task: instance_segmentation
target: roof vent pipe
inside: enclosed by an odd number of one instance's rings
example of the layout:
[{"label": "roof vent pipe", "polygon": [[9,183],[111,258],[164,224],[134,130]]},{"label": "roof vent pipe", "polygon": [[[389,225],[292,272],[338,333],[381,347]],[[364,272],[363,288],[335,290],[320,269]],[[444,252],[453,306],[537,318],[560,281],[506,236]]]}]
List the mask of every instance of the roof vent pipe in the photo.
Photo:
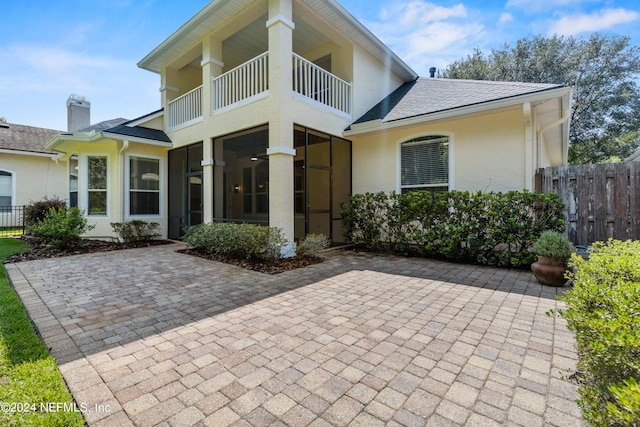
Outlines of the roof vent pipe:
[{"label": "roof vent pipe", "polygon": [[433,78],[434,78],[436,73],[436,67],[432,67],[429,69],[430,77]]}]

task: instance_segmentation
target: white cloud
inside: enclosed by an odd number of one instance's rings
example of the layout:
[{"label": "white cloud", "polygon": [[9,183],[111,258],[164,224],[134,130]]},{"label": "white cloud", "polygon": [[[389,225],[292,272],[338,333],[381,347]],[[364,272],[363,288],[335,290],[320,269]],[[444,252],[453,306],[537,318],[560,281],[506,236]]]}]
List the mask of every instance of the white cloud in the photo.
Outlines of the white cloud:
[{"label": "white cloud", "polygon": [[640,13],[622,8],[615,9],[604,9],[588,14],[584,14],[564,16],[551,25],[548,32],[550,34],[556,34],[569,36],[585,32],[591,32],[605,30],[617,25],[626,24],[640,19]]},{"label": "white cloud", "polygon": [[574,4],[581,4],[586,0],[555,0],[551,1],[531,0],[508,0],[506,4],[506,8],[515,8],[524,10],[525,12],[529,12],[533,13],[556,8],[559,6],[566,6]]},{"label": "white cloud", "polygon": [[509,13],[502,13],[499,18],[498,23],[498,25],[502,25],[501,26],[513,21],[514,19],[513,15]]},{"label": "white cloud", "polygon": [[469,45],[476,45],[484,31],[484,25],[471,16],[466,7],[462,3],[447,7],[439,6],[423,0],[410,0],[385,7],[381,12],[377,22],[365,22],[366,26],[421,75],[428,75],[428,70],[432,65],[441,68],[447,65],[453,60],[458,59],[467,51]]}]

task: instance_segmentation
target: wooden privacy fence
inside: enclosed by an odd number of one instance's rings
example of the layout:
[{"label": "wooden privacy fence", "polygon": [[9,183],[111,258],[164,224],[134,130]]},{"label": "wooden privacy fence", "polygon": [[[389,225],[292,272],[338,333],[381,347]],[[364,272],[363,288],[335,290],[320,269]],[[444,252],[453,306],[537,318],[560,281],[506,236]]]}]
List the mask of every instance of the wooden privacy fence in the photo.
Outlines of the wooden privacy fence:
[{"label": "wooden privacy fence", "polygon": [[535,182],[536,192],[557,193],[565,204],[565,224],[567,224],[567,236],[574,245],[588,245],[596,241],[605,241],[609,238],[640,240],[640,161],[622,163],[551,167],[537,170]]}]

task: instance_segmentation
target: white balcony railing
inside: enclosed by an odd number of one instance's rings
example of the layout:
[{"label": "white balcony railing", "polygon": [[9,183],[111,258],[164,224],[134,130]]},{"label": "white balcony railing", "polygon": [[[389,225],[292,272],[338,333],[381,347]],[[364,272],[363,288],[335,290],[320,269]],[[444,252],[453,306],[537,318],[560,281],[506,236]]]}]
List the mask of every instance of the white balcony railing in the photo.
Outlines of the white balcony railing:
[{"label": "white balcony railing", "polygon": [[168,125],[169,129],[192,122],[202,117],[202,86],[200,86],[173,100],[169,101],[168,106]]},{"label": "white balcony railing", "polygon": [[339,78],[313,63],[294,53],[293,56],[293,91],[305,97],[349,115],[351,114],[351,84]]},{"label": "white balcony railing", "polygon": [[[212,79],[212,111],[223,109],[245,101],[256,99],[267,94],[269,88],[268,51],[225,73]],[[293,92],[301,96],[347,115],[351,115],[351,84],[341,79],[295,53],[293,55],[292,88]],[[196,121],[202,117],[202,85],[168,103],[168,128],[172,129]]]},{"label": "white balcony railing", "polygon": [[268,51],[258,56],[231,70],[219,76],[213,78],[212,83],[212,105],[213,111],[218,110],[259,95],[268,91]]}]

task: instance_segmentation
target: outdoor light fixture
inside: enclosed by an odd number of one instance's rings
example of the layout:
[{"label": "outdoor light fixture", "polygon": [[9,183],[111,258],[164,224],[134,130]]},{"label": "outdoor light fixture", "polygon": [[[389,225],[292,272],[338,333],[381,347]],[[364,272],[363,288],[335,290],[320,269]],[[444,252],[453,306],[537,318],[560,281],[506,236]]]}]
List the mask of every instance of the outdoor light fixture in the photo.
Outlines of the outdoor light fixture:
[{"label": "outdoor light fixture", "polygon": [[257,161],[258,159],[257,155],[254,151],[254,153],[252,153],[250,160],[253,161]]},{"label": "outdoor light fixture", "polygon": [[239,193],[240,191],[240,187],[237,183],[235,186],[234,184],[234,193]]}]

